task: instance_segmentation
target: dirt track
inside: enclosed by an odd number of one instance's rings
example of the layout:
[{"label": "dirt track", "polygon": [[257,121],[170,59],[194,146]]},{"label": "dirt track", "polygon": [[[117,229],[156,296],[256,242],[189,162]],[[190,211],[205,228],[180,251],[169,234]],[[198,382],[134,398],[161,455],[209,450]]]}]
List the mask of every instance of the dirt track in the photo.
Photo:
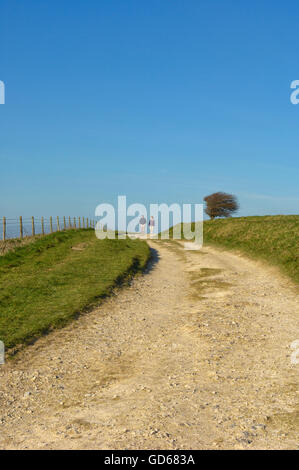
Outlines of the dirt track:
[{"label": "dirt track", "polygon": [[249,448],[298,449],[299,435],[298,379],[299,365],[291,364],[291,343],[298,338],[298,307],[294,290],[276,271],[235,255],[206,247],[201,251],[184,251],[177,243],[151,242],[156,259],[148,273],[135,279],[130,287],[121,290],[96,310],[82,317],[71,325],[44,338],[28,348],[17,361],[0,367],[0,449],[208,449]]}]

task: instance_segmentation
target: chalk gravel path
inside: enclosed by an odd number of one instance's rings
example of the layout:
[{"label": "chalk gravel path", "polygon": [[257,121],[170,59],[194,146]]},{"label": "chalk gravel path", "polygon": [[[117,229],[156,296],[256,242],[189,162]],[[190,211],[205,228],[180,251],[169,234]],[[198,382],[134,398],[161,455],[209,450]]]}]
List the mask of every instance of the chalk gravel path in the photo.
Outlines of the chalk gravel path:
[{"label": "chalk gravel path", "polygon": [[41,339],[21,353],[17,360],[0,367],[0,449],[298,449],[298,379],[299,365],[292,364],[290,344],[298,338],[298,305],[293,287],[273,269],[231,253],[206,247],[201,251],[185,251],[179,243],[150,241],[156,259],[147,273],[134,279],[131,285],[122,289],[96,309],[65,328]]}]

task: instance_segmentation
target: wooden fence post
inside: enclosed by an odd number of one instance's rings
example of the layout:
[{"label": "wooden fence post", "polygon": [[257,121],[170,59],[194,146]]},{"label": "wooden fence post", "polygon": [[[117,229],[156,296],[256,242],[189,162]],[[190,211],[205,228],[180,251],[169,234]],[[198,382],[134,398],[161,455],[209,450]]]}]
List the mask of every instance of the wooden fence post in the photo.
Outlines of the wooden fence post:
[{"label": "wooden fence post", "polygon": [[69,215],[69,230],[71,227],[71,217]]},{"label": "wooden fence post", "polygon": [[21,215],[19,221],[20,219],[20,237],[22,240],[23,236],[23,226],[22,217]]},{"label": "wooden fence post", "polygon": [[89,226],[89,222],[88,224],[89,220],[87,217],[86,223],[86,227],[88,230]]},{"label": "wooden fence post", "polygon": [[85,228],[85,218],[83,216],[83,228]]},{"label": "wooden fence post", "polygon": [[79,223],[79,227],[81,230],[81,217],[78,218]]},{"label": "wooden fence post", "polygon": [[73,226],[76,230],[76,217],[74,217],[73,222]]},{"label": "wooden fence post", "polygon": [[6,239],[6,217],[3,217],[3,241],[7,240]]},{"label": "wooden fence post", "polygon": [[6,217],[3,217],[3,241],[7,240],[6,239]]},{"label": "wooden fence post", "polygon": [[45,235],[44,224],[44,217],[41,217],[41,221],[42,235]]},{"label": "wooden fence post", "polygon": [[50,232],[53,233],[53,227],[52,216],[50,216]]},{"label": "wooden fence post", "polygon": [[66,228],[66,220],[65,215],[63,218],[64,230],[65,232]]},{"label": "wooden fence post", "polygon": [[60,231],[60,227],[59,216],[57,216],[57,231]]},{"label": "wooden fence post", "polygon": [[33,215],[32,217],[32,236],[36,235],[35,234],[35,223]]}]

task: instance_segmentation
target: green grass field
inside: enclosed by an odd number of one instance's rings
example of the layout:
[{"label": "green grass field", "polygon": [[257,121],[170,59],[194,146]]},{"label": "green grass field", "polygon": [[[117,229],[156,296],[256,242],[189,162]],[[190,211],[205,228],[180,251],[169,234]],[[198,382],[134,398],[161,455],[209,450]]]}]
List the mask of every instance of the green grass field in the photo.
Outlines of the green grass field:
[{"label": "green grass field", "polygon": [[150,255],[149,247],[145,242],[138,240],[99,240],[95,237],[94,230],[72,230],[56,233],[37,239],[32,243],[20,246],[0,257],[0,338],[5,344],[6,348],[13,348],[18,345],[27,343],[54,328],[63,326],[72,319],[110,293],[113,287],[135,272],[140,271],[145,267]]},{"label": "green grass field", "polygon": [[208,244],[212,244],[229,249],[237,250],[255,259],[261,259],[280,268],[282,272],[290,277],[295,283],[299,283],[299,215],[287,215],[285,216],[264,216],[218,219],[204,222],[204,243]]}]

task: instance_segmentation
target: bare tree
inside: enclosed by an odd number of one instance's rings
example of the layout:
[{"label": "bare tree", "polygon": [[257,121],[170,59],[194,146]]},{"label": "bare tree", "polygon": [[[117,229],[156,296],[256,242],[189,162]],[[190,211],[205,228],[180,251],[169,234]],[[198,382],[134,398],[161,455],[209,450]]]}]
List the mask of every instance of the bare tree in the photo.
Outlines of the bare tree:
[{"label": "bare tree", "polygon": [[206,204],[205,211],[208,216],[212,219],[219,217],[229,217],[235,212],[239,209],[239,205],[236,196],[222,192],[217,192],[212,194],[205,197],[204,200]]}]

